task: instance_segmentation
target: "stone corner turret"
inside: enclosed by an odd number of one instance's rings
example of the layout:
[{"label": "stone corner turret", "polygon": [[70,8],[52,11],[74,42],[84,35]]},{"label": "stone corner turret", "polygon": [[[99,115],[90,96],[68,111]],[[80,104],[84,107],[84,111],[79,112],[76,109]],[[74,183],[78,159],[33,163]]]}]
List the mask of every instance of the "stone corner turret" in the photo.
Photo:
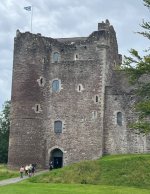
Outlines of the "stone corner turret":
[{"label": "stone corner turret", "polygon": [[104,30],[108,30],[110,26],[110,23],[108,19],[107,18],[105,22],[103,21],[100,23],[98,23],[98,31]]}]

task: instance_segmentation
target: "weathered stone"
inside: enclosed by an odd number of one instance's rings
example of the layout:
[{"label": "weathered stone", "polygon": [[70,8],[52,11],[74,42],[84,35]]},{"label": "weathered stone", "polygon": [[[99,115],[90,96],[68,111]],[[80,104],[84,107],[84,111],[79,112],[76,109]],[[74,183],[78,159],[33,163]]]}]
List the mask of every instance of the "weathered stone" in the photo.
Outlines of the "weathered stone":
[{"label": "weathered stone", "polygon": [[[14,50],[12,93],[11,122],[8,165],[13,168],[22,165],[33,163],[37,163],[39,167],[44,168],[48,166],[53,150],[60,149],[63,154],[63,166],[77,161],[95,159],[105,154],[129,153],[146,152],[149,150],[148,144],[149,138],[139,136],[132,132],[127,127],[128,123],[135,119],[136,115],[133,110],[132,106],[134,99],[132,92],[134,88],[129,85],[123,73],[115,70],[116,65],[121,64],[121,56],[118,52],[118,48],[115,31],[107,19],[106,23],[102,23],[98,24],[98,31],[93,32],[89,37],[56,39],[48,38],[44,37],[39,34],[32,34],[28,32],[22,33],[19,30],[15,39]],[[54,133],[54,121],[62,121],[62,133]],[[59,87],[57,92],[53,91],[52,86],[54,80],[59,80]],[[122,125],[117,125],[117,113],[122,112]],[[55,59],[52,58],[55,54]]]}]

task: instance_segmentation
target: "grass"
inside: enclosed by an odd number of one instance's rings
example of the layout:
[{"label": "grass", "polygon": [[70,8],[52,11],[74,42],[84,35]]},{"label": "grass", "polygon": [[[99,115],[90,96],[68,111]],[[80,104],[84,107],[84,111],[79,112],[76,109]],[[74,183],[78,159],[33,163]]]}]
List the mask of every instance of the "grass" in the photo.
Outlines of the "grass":
[{"label": "grass", "polygon": [[[85,161],[70,165],[61,169],[53,170],[50,172],[45,173],[41,175],[30,178],[19,183],[0,187],[0,193],[7,194],[43,194],[105,194],[150,194],[150,155],[146,154],[136,154],[132,155],[126,155],[106,156],[98,160],[92,161]],[[5,167],[0,167],[0,168],[5,169]]]},{"label": "grass", "polygon": [[6,164],[0,164],[0,181],[5,179],[12,178],[19,176],[19,172],[17,171],[8,170]]},{"label": "grass", "polygon": [[140,189],[129,187],[123,187],[99,185],[91,185],[65,184],[48,184],[42,183],[44,184],[35,183],[37,184],[29,183],[23,183],[19,184],[11,185],[0,187],[0,193],[5,194],[136,194],[149,194],[150,192],[150,190],[144,189]]},{"label": "grass", "polygon": [[150,155],[146,154],[142,155],[138,155],[134,154],[136,155],[128,155],[110,156],[106,156],[98,160],[92,161],[87,161],[81,162],[56,170],[52,170],[52,171],[30,179],[26,180],[26,182],[35,183],[49,183],[82,184],[90,184],[99,185],[97,184],[104,185],[119,186],[145,188],[150,188]]}]

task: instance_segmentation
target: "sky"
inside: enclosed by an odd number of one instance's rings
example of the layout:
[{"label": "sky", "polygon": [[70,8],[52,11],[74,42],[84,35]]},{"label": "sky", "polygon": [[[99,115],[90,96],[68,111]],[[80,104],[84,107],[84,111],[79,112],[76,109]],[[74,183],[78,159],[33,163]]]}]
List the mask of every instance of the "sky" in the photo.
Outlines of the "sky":
[{"label": "sky", "polygon": [[149,47],[148,42],[145,38],[139,35],[135,32],[143,30],[140,26],[143,20],[147,21],[150,17],[150,12],[143,4],[143,0],[27,0],[0,0],[0,110],[2,110],[2,104],[7,100],[11,100],[12,65],[13,67],[13,50],[14,38],[16,34],[16,30],[18,29],[22,32],[31,31],[31,12],[24,9],[24,7],[32,5],[33,10],[32,21],[32,33],[41,33],[43,36],[55,38],[70,37],[85,37],[90,35],[93,31],[97,30],[97,24],[102,21],[109,19],[111,25],[113,25],[116,32],[118,43],[119,53],[123,55],[129,55],[128,51],[130,48],[134,48],[141,52],[143,50]]}]

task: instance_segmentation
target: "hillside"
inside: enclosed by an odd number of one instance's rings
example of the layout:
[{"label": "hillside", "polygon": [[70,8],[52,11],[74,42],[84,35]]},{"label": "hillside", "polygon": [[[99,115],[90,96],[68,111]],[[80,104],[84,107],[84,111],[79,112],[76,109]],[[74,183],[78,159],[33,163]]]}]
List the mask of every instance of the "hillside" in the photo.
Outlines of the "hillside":
[{"label": "hillside", "polygon": [[146,188],[150,188],[150,155],[146,154],[142,155],[135,154],[133,155],[122,155],[110,156],[106,156],[98,160],[92,161],[85,161],[78,163],[70,165],[61,169],[53,170],[52,171],[36,177],[32,177],[31,179],[26,180],[26,182],[39,183],[61,183],[90,184],[94,184],[120,186],[124,186]]}]

